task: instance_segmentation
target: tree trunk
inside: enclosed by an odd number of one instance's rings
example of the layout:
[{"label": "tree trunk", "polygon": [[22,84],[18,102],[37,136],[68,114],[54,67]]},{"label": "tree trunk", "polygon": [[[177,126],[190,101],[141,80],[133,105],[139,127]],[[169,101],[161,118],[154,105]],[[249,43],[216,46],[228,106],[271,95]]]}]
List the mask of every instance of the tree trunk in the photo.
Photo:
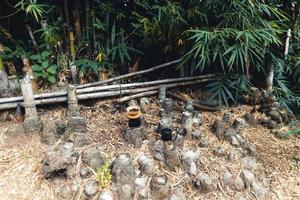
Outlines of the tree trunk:
[{"label": "tree trunk", "polygon": [[86,27],[86,38],[88,42],[89,47],[91,47],[90,42],[90,36],[89,38],[90,30],[90,4],[89,0],[85,0],[85,21],[86,25],[85,23]]},{"label": "tree trunk", "polygon": [[266,63],[266,80],[265,78],[266,90],[269,92],[271,92],[273,88],[273,84],[274,72],[274,65],[271,58],[269,58]]}]

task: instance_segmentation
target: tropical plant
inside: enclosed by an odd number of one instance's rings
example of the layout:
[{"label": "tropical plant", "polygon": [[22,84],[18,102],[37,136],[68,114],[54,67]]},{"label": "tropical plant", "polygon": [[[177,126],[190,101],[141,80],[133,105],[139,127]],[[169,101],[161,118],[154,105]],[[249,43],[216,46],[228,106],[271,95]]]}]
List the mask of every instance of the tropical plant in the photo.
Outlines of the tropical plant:
[{"label": "tropical plant", "polygon": [[52,62],[51,61],[50,56],[50,52],[48,51],[43,51],[42,53],[30,56],[30,58],[34,63],[34,65],[32,67],[34,74],[37,78],[41,78],[51,83],[55,83],[56,82],[57,70],[58,69],[57,65]]}]

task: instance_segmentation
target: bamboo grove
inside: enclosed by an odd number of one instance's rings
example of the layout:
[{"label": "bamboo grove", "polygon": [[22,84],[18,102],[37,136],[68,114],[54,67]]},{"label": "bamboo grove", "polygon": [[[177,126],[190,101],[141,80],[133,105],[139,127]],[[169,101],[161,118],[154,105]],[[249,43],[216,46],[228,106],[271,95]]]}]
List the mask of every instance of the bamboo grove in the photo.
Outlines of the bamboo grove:
[{"label": "bamboo grove", "polygon": [[[214,73],[217,77],[204,86],[211,98],[222,104],[230,104],[240,102],[242,94],[249,92],[249,88],[253,86],[264,88],[276,95],[280,104],[291,109],[297,109],[300,104],[299,94],[300,72],[300,17],[299,12],[300,2],[296,0],[184,0],[177,1],[123,0],[124,1],[106,0],[5,0],[1,2],[0,15],[0,72],[19,78],[29,73],[39,85],[51,85],[60,84],[72,81],[82,84],[105,79],[111,74],[123,74],[140,70],[146,67],[181,58],[181,63],[174,67],[170,76],[183,76],[198,75],[206,73]],[[1,83],[0,89],[6,87]]]}]

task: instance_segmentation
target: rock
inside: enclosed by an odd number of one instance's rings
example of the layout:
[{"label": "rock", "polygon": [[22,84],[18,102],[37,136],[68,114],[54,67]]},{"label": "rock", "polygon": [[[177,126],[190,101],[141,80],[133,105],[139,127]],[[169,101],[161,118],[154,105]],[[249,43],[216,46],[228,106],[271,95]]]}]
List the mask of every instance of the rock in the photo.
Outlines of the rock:
[{"label": "rock", "polygon": [[197,161],[200,157],[199,153],[191,150],[187,150],[187,151],[182,152],[181,156],[183,161],[184,162],[186,163],[197,162]]},{"label": "rock", "polygon": [[200,140],[202,136],[202,134],[201,130],[197,130],[193,132],[192,133],[192,139],[196,140]]},{"label": "rock", "polygon": [[153,199],[158,200],[164,200],[169,198],[171,194],[171,187],[168,181],[168,180],[167,176],[161,175],[163,176],[156,176],[152,177],[151,181],[150,182],[151,196],[152,194]]},{"label": "rock", "polygon": [[213,188],[213,184],[212,180],[208,174],[206,173],[201,173],[197,178],[195,183],[198,189],[203,192],[207,192],[212,190]]},{"label": "rock", "polygon": [[199,140],[198,146],[201,148],[208,147],[208,141],[203,137],[202,136]]},{"label": "rock", "polygon": [[155,172],[154,161],[146,156],[146,155],[143,154],[138,157],[138,161],[140,165],[140,170],[147,175],[151,176],[154,175]]},{"label": "rock", "polygon": [[248,112],[244,115],[244,117],[245,119],[248,124],[252,125],[256,124],[256,121],[254,115]]},{"label": "rock", "polygon": [[238,191],[243,191],[245,189],[245,185],[243,179],[239,176],[237,177],[236,178],[234,182],[233,188]]},{"label": "rock", "polygon": [[228,141],[230,141],[230,140],[232,137],[237,135],[238,133],[236,129],[230,127],[228,128],[224,131],[224,134],[222,139],[224,139]]},{"label": "rock", "polygon": [[201,117],[200,113],[196,112],[193,116],[193,124],[197,127],[199,127],[201,123]]},{"label": "rock", "polygon": [[228,123],[229,123],[232,117],[232,114],[230,112],[226,112],[224,113],[222,118],[223,122]]},{"label": "rock", "polygon": [[119,199],[126,200],[133,200],[134,198],[134,194],[135,190],[134,185],[129,184],[125,184],[121,186],[120,186],[117,191],[118,193],[118,195]]},{"label": "rock", "polygon": [[121,154],[113,161],[112,168],[112,181],[115,183],[120,184],[118,185],[128,184],[131,186],[135,185],[134,184],[135,178],[135,173],[131,158],[129,154]]},{"label": "rock", "polygon": [[59,176],[63,175],[63,176],[67,175],[68,170],[76,161],[78,156],[74,149],[74,147],[73,143],[65,143],[63,144],[62,144],[57,148],[53,150],[46,153],[43,163],[43,168],[44,174],[46,178],[50,178],[52,176]]},{"label": "rock", "polygon": [[91,197],[95,195],[97,193],[98,189],[98,185],[96,181],[95,180],[91,180],[87,182],[84,187],[84,192],[87,196]]},{"label": "rock", "polygon": [[162,140],[158,140],[156,141],[155,141],[153,145],[152,144],[150,148],[152,149],[152,150],[154,158],[155,159],[160,161],[163,162],[165,161],[164,154],[164,144]]},{"label": "rock", "polygon": [[232,161],[236,161],[237,160],[239,156],[238,156],[237,152],[233,151],[231,151],[228,155],[228,160],[232,162]]},{"label": "rock", "polygon": [[232,135],[234,136],[231,136],[230,140],[230,144],[235,147],[239,147],[240,145],[240,144],[236,136],[237,135]]},{"label": "rock", "polygon": [[135,148],[140,148],[142,146],[144,139],[145,141],[148,137],[148,134],[147,129],[143,126],[135,128],[128,127],[125,131],[123,135],[124,140],[129,143],[134,145]]},{"label": "rock", "polygon": [[195,162],[191,162],[189,166],[189,167],[188,171],[189,175],[194,176],[196,176],[197,172],[197,167]]},{"label": "rock", "polygon": [[138,105],[136,100],[133,99],[128,102],[128,106],[137,106]]},{"label": "rock", "polygon": [[271,117],[271,119],[277,122],[278,123],[282,123],[283,121],[281,116],[280,113],[275,110],[272,110],[267,113],[267,115]]},{"label": "rock", "polygon": [[245,185],[247,188],[251,186],[251,184],[255,181],[255,177],[253,173],[251,171],[247,170],[243,170],[241,174],[241,176],[245,184]]},{"label": "rock", "polygon": [[147,112],[150,105],[150,102],[148,98],[144,97],[142,98],[140,98],[140,107],[142,112],[146,113]]},{"label": "rock", "polygon": [[215,155],[219,157],[222,157],[226,155],[226,151],[225,150],[222,146],[219,146],[215,148],[213,152],[214,154]]},{"label": "rock", "polygon": [[246,124],[244,119],[239,117],[238,117],[234,120],[233,125],[233,126],[235,129],[240,131],[241,130],[245,127],[245,123]]},{"label": "rock", "polygon": [[113,196],[114,198],[114,196],[112,191],[110,190],[107,190],[103,191],[100,195],[98,200],[114,200]]},{"label": "rock", "polygon": [[144,177],[140,178],[139,177],[135,179],[135,184],[137,189],[142,189],[146,187],[148,179]]},{"label": "rock", "polygon": [[164,156],[166,164],[168,168],[168,169],[172,171],[176,169],[174,168],[177,167],[180,165],[180,161],[179,154],[177,150],[173,144],[171,143],[173,142],[165,142],[164,145]]},{"label": "rock", "polygon": [[157,133],[161,134],[162,132],[162,130],[167,129],[171,129],[172,131],[172,118],[168,117],[162,117],[162,118],[159,122],[157,130]]},{"label": "rock", "polygon": [[253,182],[251,186],[251,190],[258,199],[264,199],[264,198],[266,194],[266,189],[262,186],[261,186],[255,182]]},{"label": "rock", "polygon": [[225,171],[222,176],[222,177],[221,181],[223,186],[232,185],[234,181],[233,176],[229,171]]},{"label": "rock", "polygon": [[273,120],[268,120],[267,123],[267,128],[269,129],[273,129],[277,128],[277,123]]},{"label": "rock", "polygon": [[222,121],[218,119],[216,119],[213,124],[211,129],[212,129],[213,134],[217,137],[219,138],[217,139],[223,139],[224,137],[224,133],[226,124]]},{"label": "rock", "polygon": [[177,147],[183,147],[185,138],[184,136],[184,132],[183,134],[184,130],[182,129],[178,131],[174,140],[174,145]]},{"label": "rock", "polygon": [[102,148],[99,146],[93,146],[83,151],[82,156],[82,162],[86,164],[91,167],[94,171],[98,171],[96,170],[103,165],[104,161],[102,157],[102,151],[101,153]]},{"label": "rock", "polygon": [[173,99],[169,98],[165,98],[165,99],[162,103],[162,107],[167,115],[169,116],[169,114],[171,114],[173,112],[174,108],[174,104]]},{"label": "rock", "polygon": [[75,147],[81,147],[86,145],[90,143],[90,141],[87,135],[85,134],[87,133],[81,132],[72,132],[67,139],[68,142],[70,142],[74,143]]},{"label": "rock", "polygon": [[192,113],[186,111],[182,113],[181,124],[182,122],[182,129],[183,127],[185,134],[185,138],[186,136],[189,140],[192,136],[193,126],[193,118]]},{"label": "rock", "polygon": [[82,166],[80,170],[80,173],[81,177],[86,178],[90,173],[90,171],[88,167]]},{"label": "rock", "polygon": [[253,157],[245,156],[247,157],[242,158],[242,163],[245,169],[251,170],[255,170],[257,167],[256,159]]}]

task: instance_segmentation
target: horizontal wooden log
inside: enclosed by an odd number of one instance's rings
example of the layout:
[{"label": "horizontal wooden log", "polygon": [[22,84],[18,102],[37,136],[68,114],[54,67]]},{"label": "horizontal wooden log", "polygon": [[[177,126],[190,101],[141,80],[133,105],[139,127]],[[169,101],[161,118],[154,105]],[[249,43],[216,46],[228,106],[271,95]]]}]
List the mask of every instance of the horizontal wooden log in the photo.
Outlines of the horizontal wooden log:
[{"label": "horizontal wooden log", "polygon": [[[97,98],[106,98],[119,96],[121,97],[124,95],[140,93],[149,91],[158,90],[160,86],[161,85],[147,87],[143,88],[129,89],[123,90],[111,91],[97,92],[93,93],[81,94],[77,95],[78,100],[92,99]],[[195,80],[191,81],[176,83],[166,84],[166,87],[169,88],[185,86],[210,81],[213,79],[211,78],[207,78],[205,79]],[[41,105],[53,103],[58,103],[65,102],[67,101],[67,97],[55,97],[53,98],[49,98],[37,100],[35,100],[36,105]],[[14,102],[15,103],[6,103],[0,104],[0,110],[12,109],[17,107],[18,103]]]},{"label": "horizontal wooden log", "polygon": [[149,91],[136,94],[128,96],[121,98],[120,97],[117,101],[118,103],[122,103],[130,100],[144,97],[149,96],[151,96],[158,93],[158,90],[154,90],[156,91]]},{"label": "horizontal wooden log", "polygon": [[85,84],[84,85],[80,85],[76,88],[84,88],[88,87],[93,86],[104,84],[119,80],[126,78],[127,78],[143,74],[151,72],[156,70],[161,69],[165,67],[171,66],[171,65],[179,63],[182,59],[178,59],[176,60],[162,64],[158,65],[154,67],[148,68],[150,69],[143,70],[136,72],[130,73],[123,75],[111,78],[110,79],[97,82]]},{"label": "horizontal wooden log", "polygon": [[[81,89],[77,89],[77,95],[85,93],[94,92],[96,92],[108,90],[112,90],[130,88],[141,87],[160,84],[164,84],[176,82],[189,81],[205,78],[210,78],[216,76],[213,74],[208,74],[206,75],[202,75],[193,77],[177,78],[166,79],[153,81],[144,82],[136,83],[132,83],[116,85],[110,85],[94,87],[85,88]],[[63,91],[52,92],[34,95],[34,98],[37,99],[50,98],[62,96],[67,96],[67,91],[65,90],[61,90]],[[0,104],[5,103],[16,102],[20,102],[20,104],[23,100],[23,96],[18,96],[20,97],[16,97],[2,98],[0,100]]]}]

